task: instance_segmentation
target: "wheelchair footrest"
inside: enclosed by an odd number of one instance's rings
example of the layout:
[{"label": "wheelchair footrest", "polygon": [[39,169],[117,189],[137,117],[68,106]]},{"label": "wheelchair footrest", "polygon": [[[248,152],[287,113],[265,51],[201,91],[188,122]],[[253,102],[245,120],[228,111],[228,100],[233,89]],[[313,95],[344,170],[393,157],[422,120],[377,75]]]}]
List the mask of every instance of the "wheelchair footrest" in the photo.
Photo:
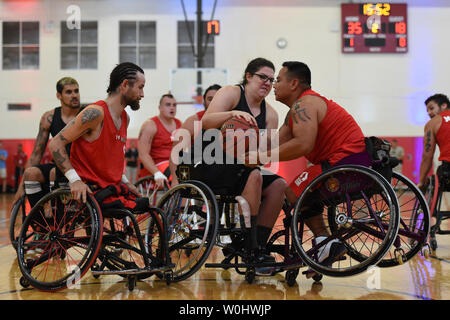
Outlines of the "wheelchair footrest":
[{"label": "wheelchair footrest", "polygon": [[150,268],[135,269],[113,270],[105,270],[97,271],[91,270],[92,275],[133,275],[144,274],[162,272],[170,270],[176,266],[173,264],[171,264],[166,266],[155,268],[148,267]]}]

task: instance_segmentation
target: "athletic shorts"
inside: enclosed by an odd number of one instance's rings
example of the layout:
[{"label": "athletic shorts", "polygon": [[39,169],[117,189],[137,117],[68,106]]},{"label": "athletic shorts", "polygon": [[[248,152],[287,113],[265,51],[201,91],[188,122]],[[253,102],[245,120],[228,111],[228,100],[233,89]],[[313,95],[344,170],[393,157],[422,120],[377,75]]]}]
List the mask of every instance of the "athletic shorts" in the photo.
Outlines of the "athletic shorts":
[{"label": "athletic shorts", "polygon": [[34,166],[40,170],[44,178],[44,182],[45,184],[49,184],[50,180],[50,171],[57,166],[53,163],[48,163],[46,164],[41,164]]},{"label": "athletic shorts", "polygon": [[[261,170],[257,167],[252,168],[241,164],[214,164],[210,165],[204,164],[200,164],[195,166],[180,164],[177,169],[177,175],[180,181],[181,182],[187,180],[198,180],[206,184],[217,195],[227,196],[231,195],[233,196],[242,194],[250,174],[254,170]],[[281,177],[264,170],[262,177],[263,178],[262,189],[264,189],[269,186],[272,182]]]},{"label": "athletic shorts", "polygon": [[7,177],[7,173],[6,168],[0,168],[0,178],[5,179]]},{"label": "athletic shorts", "polygon": [[[317,164],[309,167],[295,178],[290,185],[290,187],[298,198],[301,195],[304,189],[318,176],[323,172],[323,164]],[[372,166],[369,154],[365,151],[360,153],[359,153],[348,156],[340,160],[330,167],[334,167],[344,165],[360,165],[368,167]]]},{"label": "athletic shorts", "polygon": [[[169,160],[166,160],[156,164],[156,166],[160,172],[162,172],[167,178],[168,176],[168,180],[171,181],[169,164]],[[139,179],[148,176],[152,174],[148,171],[148,170],[144,168],[142,164],[141,163],[141,168],[139,174]]]}]

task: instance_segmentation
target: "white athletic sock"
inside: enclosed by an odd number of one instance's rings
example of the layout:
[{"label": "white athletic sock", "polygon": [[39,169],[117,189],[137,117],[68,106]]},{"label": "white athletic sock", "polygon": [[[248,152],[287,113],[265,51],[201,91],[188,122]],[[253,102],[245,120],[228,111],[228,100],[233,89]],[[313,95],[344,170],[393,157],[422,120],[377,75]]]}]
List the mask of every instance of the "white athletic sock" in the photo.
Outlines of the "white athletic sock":
[{"label": "white athletic sock", "polygon": [[28,195],[34,194],[42,191],[41,183],[37,181],[24,181],[24,185],[25,193]]}]

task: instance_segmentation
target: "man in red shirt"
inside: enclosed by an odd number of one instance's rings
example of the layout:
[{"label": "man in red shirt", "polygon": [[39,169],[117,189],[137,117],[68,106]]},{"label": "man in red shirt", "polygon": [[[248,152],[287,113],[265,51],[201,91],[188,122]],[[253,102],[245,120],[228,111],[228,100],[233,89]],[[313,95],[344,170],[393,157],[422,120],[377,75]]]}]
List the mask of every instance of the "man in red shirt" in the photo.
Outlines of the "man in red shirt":
[{"label": "man in red shirt", "polygon": [[[370,166],[370,158],[366,150],[364,135],[352,116],[345,111],[341,106],[311,90],[311,72],[307,65],[301,62],[294,61],[283,63],[282,68],[279,72],[274,85],[276,100],[281,102],[290,108],[284,123],[279,131],[279,147],[270,151],[278,153],[279,161],[286,161],[305,156],[312,164],[294,180],[286,190],[286,196],[290,203],[294,204],[306,186],[322,172],[321,168],[351,163]],[[311,208],[311,217],[304,220],[316,237],[316,243],[320,243],[329,235],[325,227],[321,208]],[[326,244],[319,254],[319,261],[324,261],[333,251],[333,257],[337,257],[345,253],[346,249],[343,243],[336,239]],[[357,163],[352,162],[351,156],[357,154],[363,159]],[[271,159],[266,154],[260,154],[261,159]]]},{"label": "man in red shirt", "polygon": [[428,112],[431,119],[427,123],[424,128],[423,151],[419,174],[419,180],[418,187],[422,189],[426,182],[427,176],[431,168],[436,147],[438,144],[440,151],[439,161],[442,161],[442,165],[438,169],[440,172],[445,167],[449,167],[450,157],[450,109],[449,111],[450,102],[447,96],[442,94],[436,94],[426,99],[425,103]]},{"label": "man in red shirt", "polygon": [[27,163],[27,156],[25,152],[23,150],[23,146],[20,142],[20,144],[18,144],[18,150],[14,157],[15,167],[15,190],[17,190],[19,185],[20,180],[24,172],[26,161]]},{"label": "man in red shirt", "polygon": [[[135,64],[126,62],[118,65],[111,72],[107,98],[88,106],[80,113],[50,142],[49,147],[56,165],[62,170],[69,181],[71,191],[74,199],[82,199],[85,203],[87,193],[92,191],[88,185],[101,189],[111,185],[125,186],[134,193],[138,195],[138,190],[130,183],[124,174],[125,148],[127,136],[127,127],[129,123],[129,117],[125,109],[129,105],[133,111],[140,108],[139,102],[144,96],[143,90],[145,83],[145,78],[143,70]],[[132,209],[136,209],[137,203],[127,199],[121,199],[125,207]],[[70,160],[65,147],[68,143],[72,143]]]},{"label": "man in red shirt", "polygon": [[159,186],[163,186],[169,175],[169,160],[173,142],[172,135],[176,129],[180,128],[182,123],[176,117],[177,104],[173,95],[169,93],[162,96],[159,105],[159,115],[146,120],[141,127],[138,140],[138,147],[139,157],[142,166],[139,175],[140,178],[150,175],[154,176],[155,183]]}]

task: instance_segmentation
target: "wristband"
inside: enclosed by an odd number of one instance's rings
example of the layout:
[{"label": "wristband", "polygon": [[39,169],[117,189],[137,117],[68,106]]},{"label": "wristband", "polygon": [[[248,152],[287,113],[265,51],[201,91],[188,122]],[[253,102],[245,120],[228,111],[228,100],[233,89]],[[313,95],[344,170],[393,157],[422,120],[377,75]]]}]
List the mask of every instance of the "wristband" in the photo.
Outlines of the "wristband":
[{"label": "wristband", "polygon": [[167,178],[162,172],[158,171],[154,174],[154,179],[157,180],[162,179],[167,180]]},{"label": "wristband", "polygon": [[81,182],[81,178],[80,178],[75,170],[76,169],[70,169],[63,175],[65,175],[69,182],[69,183],[73,183],[80,180]]},{"label": "wristband", "polygon": [[122,177],[121,181],[126,184],[129,182],[129,181],[126,176],[127,175],[123,174]]}]

